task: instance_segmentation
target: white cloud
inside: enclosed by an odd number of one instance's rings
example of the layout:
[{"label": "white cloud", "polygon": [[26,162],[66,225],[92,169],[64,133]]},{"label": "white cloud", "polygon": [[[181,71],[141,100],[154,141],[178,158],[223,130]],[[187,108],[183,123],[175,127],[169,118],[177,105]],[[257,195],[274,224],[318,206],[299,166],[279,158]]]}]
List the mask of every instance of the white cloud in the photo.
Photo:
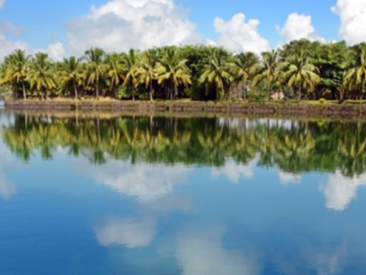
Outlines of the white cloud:
[{"label": "white cloud", "polygon": [[0,0],[0,9],[4,6],[5,2],[5,0]]},{"label": "white cloud", "polygon": [[42,52],[47,53],[52,60],[57,61],[62,61],[66,54],[66,52],[63,44],[59,42],[51,44],[46,48],[48,49],[35,49],[34,52]]},{"label": "white cloud", "polygon": [[222,167],[218,167],[212,168],[212,169],[211,173],[213,177],[217,177],[221,175],[223,175],[227,177],[231,182],[238,184],[240,179],[242,177],[249,179],[253,176],[253,167],[257,162],[256,158],[247,165],[245,165],[238,163],[232,159],[228,159]]},{"label": "white cloud", "polygon": [[297,174],[290,173],[281,171],[279,169],[278,173],[281,184],[285,185],[295,183],[300,183],[301,181],[301,175]]},{"label": "white cloud", "polygon": [[226,22],[221,18],[217,17],[214,21],[214,25],[216,30],[220,35],[218,44],[230,50],[235,52],[250,51],[257,53],[259,53],[270,50],[270,46],[268,41],[259,34],[258,30],[259,20],[252,19],[247,22],[245,20],[245,15],[241,13],[234,15],[230,21]]},{"label": "white cloud", "polygon": [[11,184],[8,183],[4,175],[3,176],[1,169],[0,171],[0,196],[4,199],[8,199],[15,195],[17,191],[15,186]]},{"label": "white cloud", "polygon": [[87,15],[77,18],[68,22],[67,29],[70,46],[75,52],[80,53],[91,47],[100,47],[108,51],[126,51],[132,48],[144,49],[156,46],[173,45],[177,45],[189,43],[204,42],[204,40],[195,33],[196,25],[189,21],[187,12],[174,4],[174,0],[112,0],[101,6],[97,7],[93,6]]},{"label": "white cloud", "polygon": [[344,40],[349,44],[352,45],[366,41],[366,0],[338,0],[337,4],[331,8],[332,12],[340,17],[340,28],[339,33],[340,37]]},{"label": "white cloud", "polygon": [[127,219],[121,220],[115,219],[107,222],[100,227],[95,230],[98,242],[101,246],[122,245],[128,248],[134,248],[150,246],[149,245],[153,240],[156,233],[156,224],[154,220],[149,219],[137,220],[131,219]]},{"label": "white cloud", "polygon": [[183,165],[168,166],[161,164],[154,165],[143,163],[139,163],[134,165],[127,161],[118,161],[109,159],[107,163],[102,166],[96,167],[89,163],[85,158],[81,160],[77,160],[78,163],[76,167],[82,167],[82,171],[93,177],[98,183],[109,187],[116,191],[126,195],[135,197],[141,202],[151,202],[161,198],[171,193],[176,185],[181,184],[184,180],[185,176],[189,170]]},{"label": "white cloud", "polygon": [[211,230],[212,231],[183,233],[178,238],[178,242],[176,256],[183,275],[199,275],[203,274],[218,275],[224,275],[228,274],[235,275],[252,275],[259,274],[259,269],[256,261],[245,255],[237,251],[229,251],[224,249],[221,240],[223,232]]},{"label": "white cloud", "polygon": [[304,15],[296,13],[291,13],[288,17],[286,22],[283,28],[277,27],[277,29],[282,37],[285,39],[286,43],[304,38],[308,39],[312,41],[317,40],[324,41],[324,39],[317,36],[315,29],[311,22],[312,19],[310,15]]},{"label": "white cloud", "polygon": [[322,185],[320,189],[322,193],[323,192],[326,199],[326,207],[333,210],[337,211],[341,211],[345,210],[351,201],[356,198],[357,193],[357,189],[362,186],[366,185],[366,174],[357,177],[349,178],[342,175],[338,170],[336,173],[330,176],[327,183]]},{"label": "white cloud", "polygon": [[25,49],[27,48],[27,44],[24,43],[19,41],[14,42],[7,39],[4,35],[0,33],[0,46],[1,44],[0,51],[0,60],[3,60],[4,58],[5,57],[11,53],[16,49]]}]

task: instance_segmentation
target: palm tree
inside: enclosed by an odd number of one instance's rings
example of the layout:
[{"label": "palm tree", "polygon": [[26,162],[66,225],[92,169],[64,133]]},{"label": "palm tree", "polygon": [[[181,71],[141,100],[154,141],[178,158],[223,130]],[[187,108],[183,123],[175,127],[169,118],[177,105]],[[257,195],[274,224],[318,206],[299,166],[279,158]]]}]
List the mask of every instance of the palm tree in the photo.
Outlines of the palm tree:
[{"label": "palm tree", "polygon": [[144,52],[142,55],[140,63],[140,67],[138,71],[138,74],[142,83],[146,84],[145,85],[149,90],[150,101],[153,101],[153,97],[154,91],[153,83],[157,78],[157,70],[156,70],[158,59],[157,52],[155,49],[151,49]]},{"label": "palm tree", "polygon": [[122,59],[124,75],[124,85],[126,86],[130,85],[132,89],[132,99],[134,102],[135,98],[135,94],[139,84],[138,74],[139,66],[139,52],[131,48],[128,54],[123,54]]},{"label": "palm tree", "polygon": [[121,56],[115,53],[108,55],[107,56],[105,62],[107,66],[106,70],[106,74],[108,77],[110,81],[110,88],[114,93],[114,97],[117,98],[117,91],[118,85],[120,85],[124,78],[123,71],[123,65]]},{"label": "palm tree", "polygon": [[61,82],[65,84],[66,85],[70,83],[72,85],[74,92],[74,97],[76,101],[78,94],[78,86],[81,84],[82,80],[81,63],[81,59],[77,59],[77,58],[73,56],[68,59],[66,57],[61,64],[60,67]]},{"label": "palm tree", "polygon": [[47,53],[38,52],[32,60],[30,64],[29,71],[26,79],[30,82],[31,89],[35,87],[37,91],[41,94],[42,100],[43,100],[45,95],[47,99],[47,90],[53,89],[57,87],[57,80],[56,73],[54,69],[53,64],[49,59]]},{"label": "palm tree", "polygon": [[98,48],[91,48],[91,49],[85,52],[86,57],[85,57],[88,62],[86,67],[87,79],[88,84],[92,84],[94,85],[95,95],[98,100],[99,97],[99,86],[101,78],[101,77],[104,73],[106,69],[106,66],[104,62],[105,57],[105,53],[102,49]]},{"label": "palm tree", "polygon": [[306,55],[304,51],[300,51],[289,57],[287,61],[282,64],[282,68],[284,72],[284,79],[288,87],[297,88],[299,96],[299,100],[301,100],[301,93],[303,88],[308,88],[313,90],[316,85],[320,82],[320,78],[318,74],[318,68],[312,64],[310,58]]},{"label": "palm tree", "polygon": [[355,89],[356,87],[360,87],[362,92],[360,96],[360,100],[362,100],[363,96],[363,95],[366,91],[366,44],[362,43],[354,48],[353,49],[355,56],[355,61],[353,65],[351,67],[346,73],[344,80],[347,86],[352,89],[352,88]]},{"label": "palm tree", "polygon": [[23,99],[26,99],[26,88],[25,84],[27,75],[27,72],[29,64],[30,56],[27,56],[24,50],[23,50],[17,49],[19,50],[16,50],[10,55],[5,59],[6,68],[5,71],[5,75],[3,81],[4,83],[8,82],[16,85],[21,84],[22,87]]},{"label": "palm tree", "polygon": [[[237,84],[242,84],[244,87],[244,91],[246,90],[248,85],[248,81],[259,68],[259,60],[257,56],[257,55],[252,52],[247,52],[245,53],[241,53],[235,56],[233,60],[234,61],[229,62],[228,65],[230,73],[232,74]],[[244,95],[244,99],[246,97],[245,93]]]},{"label": "palm tree", "polygon": [[164,85],[172,101],[178,93],[178,87],[181,85],[186,85],[191,84],[191,73],[190,69],[186,66],[187,59],[181,59],[179,51],[176,47],[168,47],[163,50],[161,60],[158,62],[156,70],[158,75],[158,83]]},{"label": "palm tree", "polygon": [[228,96],[231,83],[233,79],[229,66],[227,65],[224,53],[221,49],[216,49],[216,48],[211,51],[211,55],[209,56],[206,64],[204,65],[202,73],[199,79],[199,84],[202,85],[207,84],[207,90],[210,86],[214,86],[216,91],[216,98],[219,99],[222,92],[226,96]]},{"label": "palm tree", "polygon": [[266,52],[262,53],[262,67],[258,72],[254,78],[253,81],[253,85],[256,86],[260,83],[264,82],[267,86],[268,92],[268,100],[270,100],[273,85],[278,77],[277,72],[277,68],[278,64],[279,54],[278,50],[274,50],[270,52]]}]

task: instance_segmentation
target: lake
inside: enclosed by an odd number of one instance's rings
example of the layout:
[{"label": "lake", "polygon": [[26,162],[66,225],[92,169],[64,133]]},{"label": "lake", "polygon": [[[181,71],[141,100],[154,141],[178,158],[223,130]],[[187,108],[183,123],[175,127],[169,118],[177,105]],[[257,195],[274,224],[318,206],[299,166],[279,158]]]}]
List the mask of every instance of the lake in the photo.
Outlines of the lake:
[{"label": "lake", "polygon": [[230,275],[365,274],[366,266],[366,239],[363,232],[366,228],[366,126],[362,121],[316,121],[256,118],[214,118],[112,117],[101,114],[74,117],[63,114],[45,115],[17,115],[0,109],[0,275],[81,275],[147,274],[152,275]]}]

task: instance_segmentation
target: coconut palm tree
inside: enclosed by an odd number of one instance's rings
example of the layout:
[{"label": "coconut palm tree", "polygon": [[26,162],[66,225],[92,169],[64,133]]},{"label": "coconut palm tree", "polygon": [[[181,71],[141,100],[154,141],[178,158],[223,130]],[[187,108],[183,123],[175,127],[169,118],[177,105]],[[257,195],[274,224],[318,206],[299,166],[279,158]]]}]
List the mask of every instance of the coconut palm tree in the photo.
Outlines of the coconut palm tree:
[{"label": "coconut palm tree", "polygon": [[230,86],[233,80],[233,77],[230,71],[230,69],[226,61],[227,56],[222,49],[214,48],[211,53],[207,60],[206,64],[204,65],[203,70],[199,78],[199,85],[207,85],[207,90],[214,85],[216,93],[216,98],[219,99],[221,94],[224,94],[227,98],[229,95]]},{"label": "coconut palm tree", "polygon": [[279,57],[279,52],[278,50],[274,50],[270,52],[266,52],[262,53],[262,66],[253,79],[253,86],[256,86],[260,83],[265,83],[267,87],[268,91],[268,100],[270,100],[273,85],[278,77],[278,70],[277,72]]},{"label": "coconut palm tree", "polygon": [[78,96],[78,86],[81,85],[82,79],[83,77],[81,69],[81,59],[77,59],[76,57],[72,56],[68,59],[66,57],[60,65],[60,79],[62,83],[66,85],[71,84],[73,88],[74,94],[74,99],[76,100]]},{"label": "coconut palm tree", "polygon": [[27,73],[29,65],[29,61],[31,57],[23,50],[16,50],[6,58],[4,63],[5,65],[3,81],[5,83],[10,83],[16,85],[21,85],[23,95],[23,99],[26,99],[26,81]]},{"label": "coconut palm tree", "polygon": [[95,95],[98,100],[99,97],[99,87],[101,79],[104,74],[106,70],[106,64],[104,63],[105,57],[105,51],[99,48],[91,48],[91,49],[85,52],[85,58],[87,61],[86,69],[87,83],[94,85]]},{"label": "coconut palm tree", "polygon": [[113,90],[114,96],[116,98],[118,97],[117,92],[118,86],[122,83],[124,78],[123,69],[122,57],[118,54],[114,53],[113,54],[107,55],[105,62],[107,67],[106,70],[106,74],[110,82],[110,88],[112,92]]},{"label": "coconut palm tree", "polygon": [[138,78],[139,62],[140,53],[136,50],[132,49],[127,53],[129,54],[123,54],[122,57],[122,64],[124,76],[124,86],[130,86],[132,89],[132,99],[134,102],[135,98],[135,94],[137,89],[140,82]]},{"label": "coconut palm tree", "polygon": [[53,89],[57,87],[57,75],[54,69],[53,64],[46,53],[38,52],[35,56],[31,61],[29,66],[29,70],[26,79],[29,81],[31,88],[35,88],[42,98],[42,101],[46,97],[47,99],[47,91]]},{"label": "coconut palm tree", "polygon": [[150,101],[153,101],[153,97],[154,91],[153,82],[157,80],[157,72],[156,68],[157,68],[158,59],[157,50],[153,49],[151,49],[144,52],[141,57],[140,66],[138,73],[140,79],[142,83],[146,84],[145,85],[149,90]]},{"label": "coconut palm tree", "polygon": [[346,73],[344,80],[346,84],[350,89],[350,90],[355,89],[358,87],[361,89],[360,100],[362,100],[363,96],[363,95],[366,91],[366,44],[362,43],[354,47],[353,49],[355,56],[354,63],[351,67]]},{"label": "coconut palm tree", "polygon": [[[228,63],[228,68],[234,79],[237,84],[242,84],[244,88],[244,91],[246,90],[248,85],[248,81],[255,73],[259,68],[259,60],[257,56],[257,55],[252,52],[247,52],[245,53],[241,53],[235,56],[233,60],[232,61]],[[245,92],[244,94],[244,98],[246,97]]]},{"label": "coconut palm tree", "polygon": [[307,89],[314,90],[315,86],[320,82],[320,78],[318,74],[319,71],[317,67],[312,64],[310,57],[306,55],[304,51],[300,51],[291,56],[282,64],[281,69],[284,72],[283,77],[288,87],[299,90],[298,91],[299,100],[301,100],[302,90]]},{"label": "coconut palm tree", "polygon": [[179,51],[176,47],[168,47],[163,49],[162,54],[162,59],[158,62],[156,70],[158,75],[158,84],[164,84],[166,90],[170,95],[170,99],[173,100],[178,93],[178,86],[182,85],[186,86],[191,83],[191,73],[190,69],[186,66],[187,59],[181,59]]}]

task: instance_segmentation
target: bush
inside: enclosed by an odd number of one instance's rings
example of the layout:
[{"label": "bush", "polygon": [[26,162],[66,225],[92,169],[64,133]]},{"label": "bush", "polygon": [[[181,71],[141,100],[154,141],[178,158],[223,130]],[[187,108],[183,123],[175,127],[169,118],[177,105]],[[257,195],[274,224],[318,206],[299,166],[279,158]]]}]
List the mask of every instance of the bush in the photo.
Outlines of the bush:
[{"label": "bush", "polygon": [[326,101],[326,99],[324,98],[320,98],[319,101],[320,104],[324,104]]}]

